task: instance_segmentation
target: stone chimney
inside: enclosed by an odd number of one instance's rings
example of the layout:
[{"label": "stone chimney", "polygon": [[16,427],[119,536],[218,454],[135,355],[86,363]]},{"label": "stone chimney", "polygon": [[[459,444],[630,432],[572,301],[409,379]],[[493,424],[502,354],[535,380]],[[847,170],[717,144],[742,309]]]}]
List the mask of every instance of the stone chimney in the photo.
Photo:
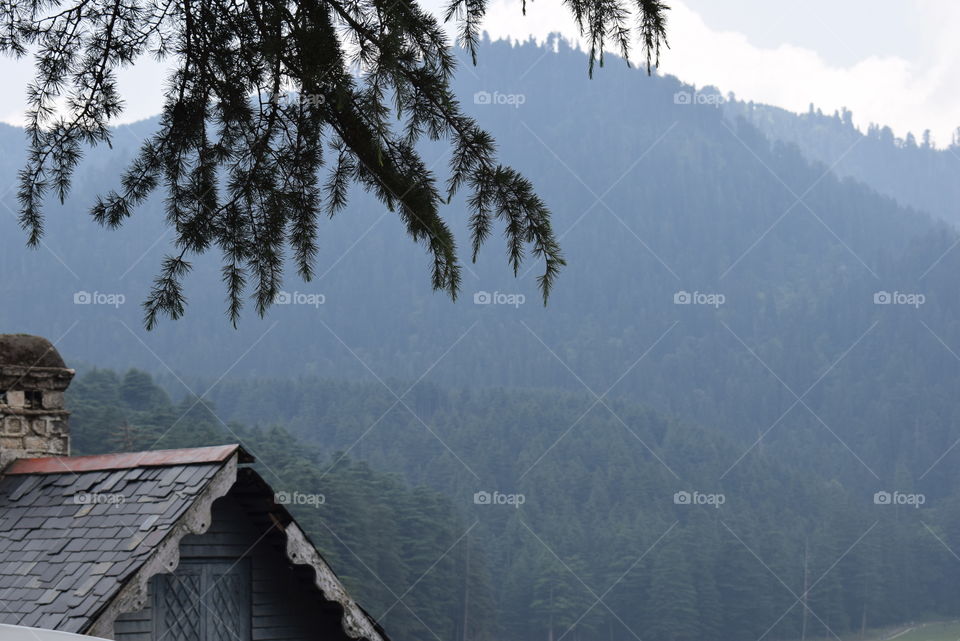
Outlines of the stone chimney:
[{"label": "stone chimney", "polygon": [[46,338],[20,334],[0,335],[0,471],[13,459],[30,457],[69,456],[70,450],[69,444],[68,413],[64,408],[64,393],[76,372],[68,368],[54,347]]}]

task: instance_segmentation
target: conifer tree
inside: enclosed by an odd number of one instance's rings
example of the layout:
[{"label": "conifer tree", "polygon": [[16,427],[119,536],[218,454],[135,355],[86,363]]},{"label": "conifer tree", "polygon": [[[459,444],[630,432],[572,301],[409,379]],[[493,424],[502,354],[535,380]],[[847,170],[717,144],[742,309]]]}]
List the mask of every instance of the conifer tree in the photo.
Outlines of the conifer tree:
[{"label": "conifer tree", "polygon": [[123,403],[132,410],[144,411],[161,402],[165,398],[165,394],[154,386],[152,379],[148,373],[133,369],[125,373],[119,392]]},{"label": "conifer tree", "polygon": [[649,603],[646,604],[651,614],[649,627],[646,631],[650,638],[659,641],[693,641],[701,637],[696,587],[693,582],[689,563],[685,555],[689,548],[685,549],[672,540],[656,551],[651,563]]},{"label": "conifer tree", "polygon": [[[175,232],[175,250],[166,257],[144,305],[146,327],[154,327],[161,313],[177,319],[186,307],[181,284],[191,268],[191,257],[216,249],[221,253],[229,316],[235,325],[250,288],[258,313],[264,314],[279,292],[287,252],[302,278],[310,280],[318,247],[319,217],[335,215],[346,206],[349,186],[358,183],[400,216],[410,237],[425,246],[432,259],[432,286],[457,297],[462,273],[453,234],[439,208],[466,186],[473,260],[498,220],[504,227],[510,263],[516,274],[529,253],[545,264],[539,283],[545,301],[564,261],[546,207],[526,177],[496,160],[494,139],[462,111],[449,83],[456,65],[440,21],[410,0],[251,0],[245,3],[228,0],[1,0],[0,5],[0,52],[21,56],[36,51],[36,78],[28,89],[27,131],[30,142],[29,160],[19,176],[20,221],[32,245],[40,243],[44,230],[43,201],[51,192],[64,201],[85,146],[111,142],[110,124],[122,111],[123,101],[116,84],[116,71],[148,55],[173,62],[158,131],[147,140],[115,190],[101,196],[91,210],[96,221],[110,227],[119,227],[154,190],[166,187],[166,219]],[[633,37],[638,37],[649,71],[665,42],[667,7],[658,0],[572,0],[568,4],[590,49],[590,72],[611,45],[627,57]],[[457,23],[459,40],[476,61],[479,29],[487,0],[449,0],[444,19]],[[447,180],[443,185],[416,149],[422,138],[449,140],[452,152]]]}]

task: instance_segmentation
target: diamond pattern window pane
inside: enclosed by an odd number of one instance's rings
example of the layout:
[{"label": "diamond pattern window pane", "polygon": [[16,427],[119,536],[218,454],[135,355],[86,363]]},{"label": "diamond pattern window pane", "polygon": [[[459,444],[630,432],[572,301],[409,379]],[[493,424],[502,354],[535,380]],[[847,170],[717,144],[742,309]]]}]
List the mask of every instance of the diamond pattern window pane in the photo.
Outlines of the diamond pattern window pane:
[{"label": "diamond pattern window pane", "polygon": [[161,575],[162,588],[156,591],[154,612],[163,638],[172,641],[188,640],[195,641],[202,641],[202,613],[198,597],[202,592],[202,573],[200,567],[181,568],[175,575]]},{"label": "diamond pattern window pane", "polygon": [[155,576],[151,581],[153,600],[154,638],[166,641],[250,641],[251,615],[251,580],[248,560],[190,559],[183,561],[174,573]]}]

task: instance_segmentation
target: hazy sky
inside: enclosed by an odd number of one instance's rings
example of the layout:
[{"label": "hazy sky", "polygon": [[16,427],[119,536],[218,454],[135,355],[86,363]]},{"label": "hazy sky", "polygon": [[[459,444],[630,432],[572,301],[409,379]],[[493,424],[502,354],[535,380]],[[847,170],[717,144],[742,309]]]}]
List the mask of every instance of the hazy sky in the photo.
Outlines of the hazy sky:
[{"label": "hazy sky", "polygon": [[[890,125],[898,135],[931,129],[938,144],[948,143],[952,132],[960,123],[960,40],[953,32],[960,21],[960,2],[950,0],[809,0],[802,3],[783,0],[687,0],[670,2],[670,49],[663,57],[660,71],[699,86],[713,84],[724,92],[733,91],[739,97],[804,112],[811,101],[828,113],[846,105],[861,128],[871,121]],[[577,36],[567,10],[556,0],[536,0],[528,3],[526,18],[520,14],[520,0],[491,0],[489,15],[484,26],[493,38],[503,37],[544,39],[551,31]],[[150,61],[123,73],[121,88],[128,102],[124,122],[141,119],[157,113],[163,84],[163,69]],[[30,63],[1,58],[0,72],[7,90],[0,95],[0,120],[16,124],[22,120],[23,90],[31,74]],[[437,10],[445,0],[426,0],[427,7]]]}]

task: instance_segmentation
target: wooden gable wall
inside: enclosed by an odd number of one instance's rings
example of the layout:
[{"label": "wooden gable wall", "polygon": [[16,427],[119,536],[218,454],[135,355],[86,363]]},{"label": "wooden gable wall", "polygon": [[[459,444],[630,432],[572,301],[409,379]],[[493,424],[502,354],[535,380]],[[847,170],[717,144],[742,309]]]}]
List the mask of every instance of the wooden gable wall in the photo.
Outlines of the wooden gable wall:
[{"label": "wooden gable wall", "polygon": [[[234,626],[241,631],[249,628],[250,639],[236,639],[232,632],[226,637],[233,641],[349,641],[340,624],[342,609],[338,604],[325,601],[313,582],[313,570],[305,566],[291,564],[285,555],[285,538],[277,524],[265,513],[255,507],[257,499],[235,489],[214,504],[212,525],[205,534],[185,536],[180,545],[181,564],[173,574],[188,572],[192,561],[216,560],[248,563],[252,582],[249,625]],[[123,614],[115,622],[115,640],[120,641],[154,641],[154,609],[150,604],[162,587],[165,575],[158,575],[149,580],[147,606],[138,612]],[[177,639],[168,634],[164,641],[198,641],[194,639]]]}]

